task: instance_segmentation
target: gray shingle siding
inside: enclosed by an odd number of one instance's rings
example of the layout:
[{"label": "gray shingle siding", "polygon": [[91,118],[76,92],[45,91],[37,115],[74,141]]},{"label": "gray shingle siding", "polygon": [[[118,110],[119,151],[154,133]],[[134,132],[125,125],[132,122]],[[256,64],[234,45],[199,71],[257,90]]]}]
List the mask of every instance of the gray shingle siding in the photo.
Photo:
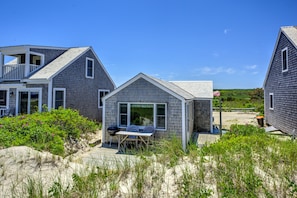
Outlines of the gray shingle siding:
[{"label": "gray shingle siding", "polygon": [[[98,89],[108,89],[113,92],[114,87],[112,82],[110,80],[102,67],[90,49],[88,52],[87,52],[57,75],[53,79],[53,88],[66,88],[66,108],[73,108],[79,110],[80,114],[81,114],[87,117],[98,121],[102,121],[102,108],[98,108]],[[86,66],[86,57],[94,59],[94,79],[86,78],[85,70]]]},{"label": "gray shingle siding", "polygon": [[30,51],[38,53],[44,54],[45,61],[44,59],[45,66],[46,65],[55,59],[66,51],[66,50],[50,49],[46,49],[34,48],[30,48]]},{"label": "gray shingle siding", "polygon": [[[287,133],[291,133],[293,129],[297,129],[297,50],[287,38],[283,33],[281,33],[271,64],[269,72],[264,86],[265,102],[265,120],[267,124],[272,125],[277,128]],[[281,51],[288,46],[288,72],[282,72],[282,66]],[[274,93],[274,110],[269,110],[269,93]]]},{"label": "gray shingle siding", "polygon": [[[118,124],[118,102],[141,102],[146,103],[144,102],[151,103],[167,103],[167,131],[156,131],[156,137],[159,138],[165,136],[172,133],[178,135],[176,136],[181,137],[182,125],[181,123],[182,117],[181,101],[147,81],[141,78],[131,84],[119,92],[108,98],[105,103],[106,114],[105,119],[105,123],[106,129],[110,125],[114,124]],[[106,139],[108,142],[109,137],[106,132]]]},{"label": "gray shingle siding", "polygon": [[211,104],[211,100],[196,100],[194,110],[195,108],[194,118],[195,122],[194,123],[194,131],[201,132],[209,132],[212,130],[210,129],[211,123],[211,114],[210,110]]}]

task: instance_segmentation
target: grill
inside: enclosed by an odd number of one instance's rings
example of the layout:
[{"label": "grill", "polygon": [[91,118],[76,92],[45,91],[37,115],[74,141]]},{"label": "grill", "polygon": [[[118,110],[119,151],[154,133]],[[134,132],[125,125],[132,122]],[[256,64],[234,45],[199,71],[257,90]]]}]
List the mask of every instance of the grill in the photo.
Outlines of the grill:
[{"label": "grill", "polygon": [[115,133],[119,131],[119,128],[116,126],[109,126],[107,130],[110,136],[114,136],[117,134]]}]

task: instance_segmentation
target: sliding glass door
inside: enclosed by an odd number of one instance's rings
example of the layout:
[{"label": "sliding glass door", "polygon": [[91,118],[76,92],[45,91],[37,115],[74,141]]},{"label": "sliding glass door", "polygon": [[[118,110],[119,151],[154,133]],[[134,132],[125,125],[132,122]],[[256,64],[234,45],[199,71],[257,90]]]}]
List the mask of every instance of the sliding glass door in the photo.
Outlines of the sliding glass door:
[{"label": "sliding glass door", "polygon": [[39,111],[40,107],[40,92],[38,91],[19,91],[19,104],[18,113],[21,114],[27,114],[34,113],[38,111]]}]

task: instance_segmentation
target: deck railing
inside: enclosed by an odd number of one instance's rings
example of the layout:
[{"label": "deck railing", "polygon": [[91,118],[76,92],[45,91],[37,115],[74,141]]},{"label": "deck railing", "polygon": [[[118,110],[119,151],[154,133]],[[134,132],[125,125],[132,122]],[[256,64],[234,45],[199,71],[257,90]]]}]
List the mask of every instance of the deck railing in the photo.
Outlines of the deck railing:
[{"label": "deck railing", "polygon": [[[12,65],[4,65],[3,68],[2,72],[2,77],[0,79],[9,80],[19,80],[24,78],[25,76],[25,64],[14,64]],[[29,72],[31,73],[33,72],[41,66],[37,65],[30,64]]]}]

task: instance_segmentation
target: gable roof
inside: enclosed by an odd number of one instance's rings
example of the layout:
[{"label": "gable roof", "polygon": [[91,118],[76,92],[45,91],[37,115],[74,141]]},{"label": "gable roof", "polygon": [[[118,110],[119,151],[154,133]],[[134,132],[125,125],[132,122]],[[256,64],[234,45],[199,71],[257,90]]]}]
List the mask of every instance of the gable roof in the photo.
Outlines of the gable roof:
[{"label": "gable roof", "polygon": [[59,56],[54,60],[48,64],[43,67],[27,79],[22,80],[25,81],[48,81],[50,80],[58,74],[75,61],[89,50],[91,50],[94,55],[100,64],[102,68],[112,83],[114,88],[116,87],[114,82],[107,71],[98,57],[92,48],[93,47],[73,47],[75,48],[70,48],[65,52]]},{"label": "gable roof", "polygon": [[297,49],[297,26],[285,26],[280,28],[276,42],[274,48],[271,59],[270,60],[269,66],[267,70],[263,85],[264,88],[268,77],[269,72],[271,68],[272,63],[274,56],[275,53],[280,39],[281,34],[284,34],[288,40],[292,43],[295,48]]},{"label": "gable roof", "polygon": [[172,81],[172,83],[173,83],[190,93],[196,98],[213,98],[213,85],[212,81]]},{"label": "gable roof", "polygon": [[[151,83],[159,88],[176,97],[180,99],[181,100],[189,100],[197,98],[201,98],[197,95],[194,95],[181,87],[182,86],[178,86],[177,83],[170,82],[166,81],[141,73],[140,73],[116,89],[105,97],[104,96],[104,100],[105,100],[110,97],[121,91],[123,89],[127,87],[139,79],[141,79],[141,78]],[[212,85],[210,86],[207,87],[210,88],[211,86],[211,90],[210,91],[212,96]],[[209,83],[212,84],[211,80]]]},{"label": "gable roof", "polygon": [[90,48],[88,47],[81,47],[79,48],[71,48],[69,49],[50,63],[46,65],[34,74],[28,78],[30,79],[28,80],[49,80],[55,76],[59,73],[65,68],[69,65],[76,60]]}]

